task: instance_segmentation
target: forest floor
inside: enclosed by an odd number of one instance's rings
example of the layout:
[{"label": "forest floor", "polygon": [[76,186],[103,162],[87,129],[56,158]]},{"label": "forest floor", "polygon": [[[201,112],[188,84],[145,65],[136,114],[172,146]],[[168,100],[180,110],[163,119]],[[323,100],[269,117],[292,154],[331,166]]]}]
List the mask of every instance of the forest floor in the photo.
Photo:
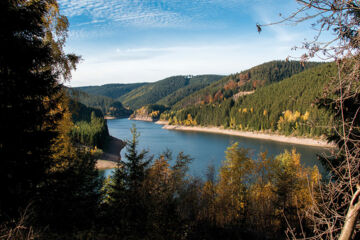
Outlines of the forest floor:
[{"label": "forest floor", "polygon": [[117,163],[121,160],[120,151],[125,147],[126,143],[125,142],[119,139],[112,136],[110,136],[110,140],[107,142],[106,147],[102,150],[104,151],[101,157],[97,160],[96,167],[98,169],[106,169],[117,168]]},{"label": "forest floor", "polygon": [[210,127],[190,126],[172,125],[168,125],[163,122],[157,122],[158,124],[162,124],[164,129],[173,130],[186,131],[205,132],[212,133],[229,135],[245,137],[252,138],[268,140],[289,143],[303,145],[321,147],[331,148],[335,147],[335,144],[329,143],[325,140],[309,138],[293,136],[288,136],[280,135],[273,133],[254,132],[246,131],[233,130],[229,129],[224,129],[220,127]]}]

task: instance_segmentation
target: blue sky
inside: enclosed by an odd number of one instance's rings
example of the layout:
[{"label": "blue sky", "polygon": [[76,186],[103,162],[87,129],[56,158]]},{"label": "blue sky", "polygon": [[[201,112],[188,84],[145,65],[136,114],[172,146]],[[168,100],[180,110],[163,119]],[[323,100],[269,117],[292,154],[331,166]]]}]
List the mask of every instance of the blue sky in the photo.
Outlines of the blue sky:
[{"label": "blue sky", "polygon": [[73,72],[73,78],[69,85],[74,86],[97,85],[114,83],[153,82],[173,75],[222,74],[236,73],[267,61],[284,59],[288,56],[300,56],[301,52],[290,51],[292,47],[301,45],[304,38],[311,38],[314,34],[309,23],[295,26],[283,24],[264,28],[263,33],[257,34],[256,23],[266,23],[279,20],[279,13],[286,14],[295,10],[297,6],[295,0],[254,0],[250,1],[242,0],[58,0],[62,14],[68,17],[70,24],[69,35],[65,50],[81,55],[83,60],[78,66],[77,71]]}]

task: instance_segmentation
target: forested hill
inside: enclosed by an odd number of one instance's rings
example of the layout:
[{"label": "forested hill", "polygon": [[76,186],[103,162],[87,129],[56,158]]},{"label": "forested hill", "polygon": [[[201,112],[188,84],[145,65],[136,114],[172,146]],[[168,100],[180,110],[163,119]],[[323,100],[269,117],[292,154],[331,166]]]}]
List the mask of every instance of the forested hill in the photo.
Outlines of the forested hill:
[{"label": "forested hill", "polygon": [[104,115],[102,114],[101,110],[85,106],[85,105],[79,102],[70,99],[69,105],[69,109],[72,116],[72,120],[74,124],[70,132],[72,142],[86,146],[91,147],[97,147],[102,148],[106,145],[110,135],[109,134],[107,123],[104,119]]},{"label": "forested hill", "polygon": [[137,109],[145,105],[152,104],[161,104],[165,106],[172,106],[176,102],[196,91],[207,86],[212,83],[222,78],[224,76],[216,75],[201,75],[197,76],[175,76],[171,77],[152,83],[147,84],[132,91],[120,97],[119,99],[124,105],[129,106],[133,109]]},{"label": "forested hill", "polygon": [[174,109],[180,109],[190,105],[204,103],[206,104],[232,97],[236,98],[240,95],[250,93],[255,90],[272,83],[277,82],[308,69],[321,64],[316,62],[307,62],[304,66],[298,61],[271,61],[241,72],[227,76],[218,81],[213,83],[209,86],[202,89],[184,98],[173,106]]},{"label": "forested hill", "polygon": [[149,84],[147,83],[135,83],[131,84],[107,84],[99,86],[95,86],[75,87],[74,89],[82,91],[88,93],[92,95],[97,95],[104,96],[115,99],[120,97],[125,94],[131,91],[144,85]]},{"label": "forested hill", "polygon": [[70,89],[72,88],[66,90],[72,99],[85,105],[85,106],[93,108],[98,109],[102,112],[103,115],[117,118],[128,117],[132,112],[132,111],[125,108],[122,104],[122,103],[111,98],[103,96],[89,94],[85,92],[75,89]]},{"label": "forested hill", "polygon": [[[291,134],[296,135],[313,137],[328,133],[330,122],[333,118],[330,113],[318,108],[314,103],[316,98],[321,96],[325,86],[336,72],[335,64],[327,63],[310,69],[279,82],[260,88],[250,95],[239,97],[236,102],[232,97],[221,101],[215,101],[211,103],[204,103],[187,107],[179,110],[174,110],[166,112],[161,115],[161,120],[169,120],[169,124],[194,125],[203,125],[222,126],[226,128],[241,130],[270,131],[287,135]],[[314,127],[319,125],[324,127]]]}]

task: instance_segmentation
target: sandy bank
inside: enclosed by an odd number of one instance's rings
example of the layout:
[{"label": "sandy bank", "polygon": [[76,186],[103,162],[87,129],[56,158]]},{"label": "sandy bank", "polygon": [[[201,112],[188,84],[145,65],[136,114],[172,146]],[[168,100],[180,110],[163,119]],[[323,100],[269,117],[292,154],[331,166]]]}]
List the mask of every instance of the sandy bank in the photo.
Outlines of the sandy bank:
[{"label": "sandy bank", "polygon": [[227,129],[223,129],[218,127],[197,127],[199,126],[194,127],[174,125],[163,125],[163,129],[173,130],[188,131],[205,132],[212,133],[229,135],[245,137],[260,139],[275,141],[295,144],[311,146],[324,147],[330,148],[335,146],[334,144],[330,144],[325,141],[321,140],[306,138],[298,137],[284,136],[280,135],[263,133],[255,132],[240,131]]},{"label": "sandy bank", "polygon": [[163,125],[167,125],[168,123],[168,121],[165,121],[159,120],[154,123],[156,124]]},{"label": "sandy bank", "polygon": [[131,120],[142,121],[149,122],[153,122],[153,119],[150,117],[131,117],[127,119]]},{"label": "sandy bank", "polygon": [[111,169],[115,168],[117,167],[117,163],[112,161],[104,160],[97,160],[96,164],[96,168],[100,170]]},{"label": "sandy bank", "polygon": [[120,151],[125,147],[126,143],[121,140],[116,138],[110,135],[110,139],[107,143],[106,147],[104,148],[104,152],[101,157],[97,160],[96,167],[98,169],[108,169],[115,168],[120,160],[121,159],[120,155]]},{"label": "sandy bank", "polygon": [[109,120],[116,119],[115,117],[111,116],[104,116],[104,120],[105,119]]}]

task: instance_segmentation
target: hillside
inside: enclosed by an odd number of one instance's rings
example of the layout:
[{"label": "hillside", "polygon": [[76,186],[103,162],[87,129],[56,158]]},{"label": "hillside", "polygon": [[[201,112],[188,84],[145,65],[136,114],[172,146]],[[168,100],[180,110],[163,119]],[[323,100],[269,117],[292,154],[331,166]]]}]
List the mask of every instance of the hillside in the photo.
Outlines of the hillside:
[{"label": "hillside", "polygon": [[192,93],[217,81],[223,77],[218,75],[201,75],[197,76],[175,76],[171,77],[152,83],[147,84],[135,89],[117,99],[125,105],[130,107],[133,109],[137,109],[145,105],[152,104],[161,104],[165,106],[172,106],[176,102],[187,96]]},{"label": "hillside", "polygon": [[310,62],[306,63],[303,67],[298,61],[272,61],[254,67],[248,70],[227,76],[216,82],[186,97],[174,104],[173,109],[180,109],[190,105],[205,103],[205,104],[223,100],[224,99],[232,97],[235,95],[243,95],[242,92],[247,93],[273,83],[278,82],[293,75],[301,72],[312,67],[317,66],[322,63]]},{"label": "hillside", "polygon": [[[169,124],[212,126],[221,126],[232,129],[251,131],[269,131],[276,132],[287,135],[318,136],[328,132],[329,119],[333,119],[329,113],[322,109],[317,108],[314,102],[316,98],[321,96],[324,88],[335,72],[334,64],[328,63],[307,70],[278,82],[260,88],[252,94],[239,97],[236,102],[231,98],[211,103],[204,103],[162,113],[161,120],[169,120]],[[324,126],[323,128],[315,127],[315,122],[317,126]]]},{"label": "hillside", "polygon": [[70,99],[69,105],[69,109],[72,115],[72,120],[74,124],[70,132],[70,135],[72,142],[85,146],[93,148],[94,147],[104,148],[106,144],[109,140],[110,135],[109,134],[107,123],[102,113],[99,109],[88,107],[81,103]]},{"label": "hillside", "polygon": [[101,111],[104,116],[114,117],[117,118],[128,117],[132,112],[132,111],[125,108],[124,107],[121,102],[115,100],[111,98],[103,96],[93,95],[84,92],[77,89],[67,89],[68,92],[70,96],[73,100],[81,103],[88,107],[98,109]]},{"label": "hillside", "polygon": [[125,94],[131,91],[144,85],[149,84],[147,83],[134,83],[132,84],[107,84],[99,86],[95,86],[75,87],[74,89],[82,91],[92,95],[97,95],[104,96],[115,99],[120,97]]}]

